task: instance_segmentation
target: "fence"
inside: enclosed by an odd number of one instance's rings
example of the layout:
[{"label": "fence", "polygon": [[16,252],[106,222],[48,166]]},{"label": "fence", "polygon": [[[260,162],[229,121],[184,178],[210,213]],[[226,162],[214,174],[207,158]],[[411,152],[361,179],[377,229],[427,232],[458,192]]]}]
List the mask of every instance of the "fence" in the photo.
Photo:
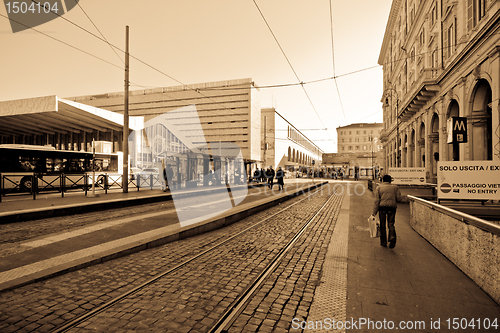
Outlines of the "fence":
[{"label": "fence", "polygon": [[[93,183],[95,190],[102,191],[107,194],[109,189],[123,189],[122,175],[118,175],[98,174],[94,183],[92,173],[73,174],[39,174],[35,173],[29,174],[23,174],[0,174],[0,203],[3,197],[11,195],[31,195],[35,201],[37,195],[44,193],[60,193],[63,198],[65,193],[70,191],[75,192],[84,192],[86,196],[88,192],[92,190]],[[149,176],[139,175],[130,178],[128,182],[128,186],[134,186],[138,191],[142,188],[148,188],[152,190],[159,187],[164,187],[164,179],[158,175],[150,174]]]}]

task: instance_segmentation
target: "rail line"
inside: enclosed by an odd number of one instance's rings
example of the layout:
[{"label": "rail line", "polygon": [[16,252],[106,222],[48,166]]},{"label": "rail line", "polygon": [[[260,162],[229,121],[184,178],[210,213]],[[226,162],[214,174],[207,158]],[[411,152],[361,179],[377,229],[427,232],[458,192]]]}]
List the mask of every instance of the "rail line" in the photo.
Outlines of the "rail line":
[{"label": "rail line", "polygon": [[330,197],[318,210],[300,229],[288,243],[275,257],[259,275],[254,281],[240,296],[223,315],[215,325],[211,328],[210,333],[227,333],[229,328],[239,314],[243,311],[244,307],[257,289],[262,285],[279,264],[285,255],[298,240],[309,226],[323,209],[330,201],[335,194],[331,194]]},{"label": "rail line", "polygon": [[[50,333],[59,333],[66,332],[73,328],[110,308],[114,305],[136,293],[164,277],[175,272],[197,259],[211,252],[232,240],[244,234],[289,209],[299,204],[320,192],[323,188],[317,188],[314,192],[310,193],[304,198],[253,224],[222,241],[199,253],[171,268],[158,274],[141,284],[128,291],[127,291],[92,310],[50,331]],[[251,297],[254,292],[273,271],[280,262],[283,257],[296,242],[323,209],[336,194],[334,192],[317,211],[312,217],[301,226],[299,230],[292,238],[279,252],[270,262],[266,267],[229,307],[229,308],[209,331],[222,333],[227,332],[225,328],[229,327],[236,317],[241,311],[247,300]]]}]

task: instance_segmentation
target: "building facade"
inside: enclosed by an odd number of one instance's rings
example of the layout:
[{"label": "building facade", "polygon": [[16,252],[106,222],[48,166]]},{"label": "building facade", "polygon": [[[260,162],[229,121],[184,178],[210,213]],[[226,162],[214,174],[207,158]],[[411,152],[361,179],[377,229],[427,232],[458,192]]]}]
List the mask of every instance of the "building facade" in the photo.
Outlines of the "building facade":
[{"label": "building facade", "polygon": [[337,153],[364,153],[373,151],[378,152],[383,148],[379,140],[380,134],[383,129],[383,123],[357,123],[337,128]]},{"label": "building facade", "polygon": [[[129,95],[129,116],[143,116],[146,126],[143,132],[129,138],[130,146],[137,148],[130,151],[132,167],[159,167],[162,161],[173,167],[184,181],[194,181],[202,175],[215,170],[222,170],[222,174],[234,174],[236,170],[230,170],[222,160],[210,160],[208,164],[199,152],[213,148],[215,156],[220,149],[228,150],[228,144],[232,145],[233,150],[240,150],[247,174],[251,174],[251,170],[261,159],[261,137],[260,94],[259,89],[251,79],[241,79],[180,86],[131,91]],[[123,114],[124,106],[124,92],[74,97],[69,99],[82,103]],[[190,154],[195,150],[197,154]]]},{"label": "building facade", "polygon": [[337,153],[331,153],[323,154],[323,163],[329,172],[337,176],[342,173],[343,177],[353,177],[356,172],[360,178],[373,178],[374,174],[378,173],[373,171],[384,165],[382,152],[383,148],[379,138],[380,134],[383,129],[383,123],[357,123],[337,128]]},{"label": "building facade", "polygon": [[[466,0],[462,1],[440,0],[393,0],[379,58],[379,64],[383,66],[383,90],[384,127],[381,137],[384,147],[387,167],[425,167],[428,182],[437,183],[437,161],[442,160],[500,160],[499,100],[500,96],[500,2],[493,0]],[[447,123],[454,117],[466,117],[466,136],[462,143],[447,143],[448,130]]]},{"label": "building facade", "polygon": [[313,163],[316,168],[320,167],[322,163],[322,157],[323,151],[304,135],[273,108],[263,108],[261,111],[262,141],[261,154],[264,167],[272,166],[276,168],[279,167],[292,172],[296,175],[300,172],[305,174],[312,169]]}]

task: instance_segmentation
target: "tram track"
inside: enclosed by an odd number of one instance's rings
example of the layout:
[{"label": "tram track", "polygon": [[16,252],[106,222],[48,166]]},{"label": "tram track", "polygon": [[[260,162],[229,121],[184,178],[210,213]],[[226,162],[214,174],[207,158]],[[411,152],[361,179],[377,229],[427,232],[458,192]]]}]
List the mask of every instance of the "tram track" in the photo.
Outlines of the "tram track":
[{"label": "tram track", "polygon": [[[52,333],[61,332],[68,332],[85,322],[91,321],[95,317],[105,312],[129,297],[130,298],[161,280],[183,269],[187,269],[186,267],[197,260],[211,254],[216,250],[245,235],[254,231],[257,227],[274,220],[280,215],[299,205],[324,190],[321,187],[304,198],[243,229],[194,255],[180,263],[156,275],[139,285],[115,297],[107,302],[51,331]],[[276,267],[287,252],[296,242],[302,236],[304,232],[336,194],[329,194],[329,196],[308,220],[300,226],[297,231],[293,231],[293,235],[289,235],[290,240],[270,259],[265,268],[255,277],[244,291],[239,293],[238,297],[221,316],[214,325],[210,328],[210,332],[225,332],[225,329],[234,322],[234,320],[242,310],[245,304],[253,293]],[[210,257],[206,260],[210,261]]]}]

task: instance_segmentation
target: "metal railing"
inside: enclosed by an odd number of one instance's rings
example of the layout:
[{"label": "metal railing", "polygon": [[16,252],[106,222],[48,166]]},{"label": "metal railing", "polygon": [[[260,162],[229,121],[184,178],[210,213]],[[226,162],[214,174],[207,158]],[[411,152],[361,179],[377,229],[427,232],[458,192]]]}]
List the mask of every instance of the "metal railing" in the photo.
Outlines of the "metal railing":
[{"label": "metal railing", "polygon": [[[103,191],[107,194],[110,189],[123,189],[123,175],[115,175],[101,174],[97,175],[95,181],[92,180],[92,173],[72,174],[58,173],[60,174],[39,174],[35,173],[29,174],[10,174],[0,174],[0,203],[3,197],[17,195],[32,195],[34,200],[41,193],[61,193],[62,198],[69,191],[84,192],[86,196],[92,188],[92,182],[96,190]],[[150,176],[139,175],[129,178],[128,185],[136,187],[138,192],[142,188],[147,188],[152,190],[159,187],[164,188],[164,179],[158,175],[148,175]]]},{"label": "metal railing", "polygon": [[414,196],[408,195],[408,198],[413,201],[429,207],[433,210],[437,211],[452,217],[465,223],[476,227],[480,229],[491,233],[500,236],[500,225],[487,221],[465,213],[428,201]]}]

